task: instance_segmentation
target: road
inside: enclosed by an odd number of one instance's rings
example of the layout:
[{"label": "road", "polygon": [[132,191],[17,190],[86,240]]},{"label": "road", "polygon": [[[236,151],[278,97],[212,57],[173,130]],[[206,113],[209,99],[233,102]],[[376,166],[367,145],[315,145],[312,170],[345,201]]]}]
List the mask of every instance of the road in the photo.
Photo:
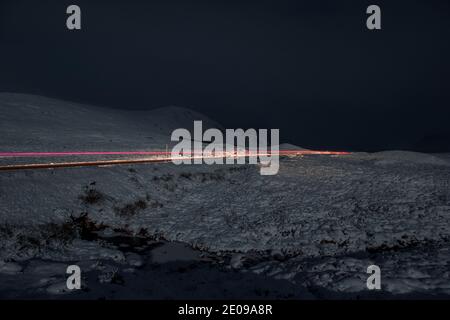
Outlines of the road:
[{"label": "road", "polygon": [[176,158],[177,160],[184,159],[192,159],[199,158],[206,159],[231,157],[235,158],[246,157],[271,156],[276,155],[283,156],[291,155],[291,156],[314,155],[344,155],[351,154],[348,152],[324,151],[319,151],[303,150],[299,151],[295,150],[281,150],[276,152],[266,152],[262,153],[254,152],[245,152],[239,153],[214,155],[210,156],[196,155],[202,153],[191,153],[187,156],[177,157],[172,157],[170,152],[155,151],[111,152],[6,152],[0,153],[0,157],[9,158],[19,158],[62,157],[96,155],[96,156],[105,155],[148,155],[153,157],[142,159],[124,159],[108,160],[86,161],[55,162],[36,163],[20,164],[4,165],[0,166],[0,171],[12,171],[36,169],[51,169],[56,168],[79,167],[98,166],[96,167],[106,166],[132,164],[158,163],[165,162],[170,162]]}]

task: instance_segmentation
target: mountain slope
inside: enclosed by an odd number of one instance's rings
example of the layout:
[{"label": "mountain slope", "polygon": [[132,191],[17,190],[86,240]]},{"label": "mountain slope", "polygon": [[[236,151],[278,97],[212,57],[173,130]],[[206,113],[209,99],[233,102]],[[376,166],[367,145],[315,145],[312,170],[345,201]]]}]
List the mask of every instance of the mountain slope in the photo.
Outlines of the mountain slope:
[{"label": "mountain slope", "polygon": [[170,143],[170,135],[173,130],[179,128],[191,129],[194,120],[202,120],[204,128],[212,127],[221,128],[219,124],[201,114],[186,108],[176,107],[167,107],[147,111],[137,110],[121,110],[84,105],[32,95],[5,93],[0,93],[0,150],[7,151],[110,151],[148,150],[154,148],[164,149],[166,143]]}]

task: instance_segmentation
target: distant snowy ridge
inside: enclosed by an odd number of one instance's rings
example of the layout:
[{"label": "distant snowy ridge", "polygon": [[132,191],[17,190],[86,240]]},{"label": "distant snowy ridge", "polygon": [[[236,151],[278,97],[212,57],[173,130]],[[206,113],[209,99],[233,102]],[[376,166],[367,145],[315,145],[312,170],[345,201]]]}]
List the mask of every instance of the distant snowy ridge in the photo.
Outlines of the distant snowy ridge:
[{"label": "distant snowy ridge", "polygon": [[369,158],[375,160],[377,164],[384,164],[413,163],[418,164],[441,165],[450,165],[448,161],[433,155],[416,152],[406,151],[383,151],[381,152],[377,152],[370,155]]},{"label": "distant snowy ridge", "polygon": [[282,143],[278,146],[279,150],[286,150],[291,151],[289,150],[298,151],[306,151],[310,149],[303,148],[296,145],[295,145],[288,143]]}]

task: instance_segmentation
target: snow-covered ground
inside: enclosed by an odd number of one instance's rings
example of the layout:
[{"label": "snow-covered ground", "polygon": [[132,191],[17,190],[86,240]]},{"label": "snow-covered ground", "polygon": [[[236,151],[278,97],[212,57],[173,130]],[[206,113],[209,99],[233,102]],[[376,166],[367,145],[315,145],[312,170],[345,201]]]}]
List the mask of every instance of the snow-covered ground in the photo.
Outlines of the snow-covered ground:
[{"label": "snow-covered ground", "polygon": [[137,110],[129,111],[77,104],[38,96],[8,93],[0,93],[0,117],[1,129],[0,149],[10,151],[53,151],[57,152],[66,151],[143,151],[151,149],[165,149],[166,144],[170,143],[170,133],[177,128],[193,128],[193,120],[202,120],[204,127],[221,127],[216,122],[190,109],[172,106],[149,111]]},{"label": "snow-covered ground", "polygon": [[[450,158],[446,155],[432,155],[401,151],[388,151],[375,153],[355,153],[344,156],[319,155],[281,158],[279,175],[261,176],[257,165],[174,165],[170,163],[106,167],[71,168],[0,173],[0,282],[7,284],[0,291],[0,296],[11,297],[72,297],[143,297],[156,298],[189,296],[189,290],[197,292],[197,297],[229,297],[221,285],[234,292],[233,297],[262,297],[254,292],[268,291],[267,297],[296,298],[370,297],[450,296]],[[171,130],[180,127],[191,128],[193,120],[202,120],[212,127],[219,126],[213,121],[188,109],[171,107],[148,111],[122,111],[79,105],[30,95],[0,94],[0,151],[110,151],[162,149],[169,143]],[[188,263],[186,291],[167,291],[160,295],[146,291],[146,285],[156,287],[157,264],[172,271],[169,276],[158,275],[161,289],[181,274],[179,263]],[[87,273],[85,291],[65,294],[63,265],[78,263]],[[367,267],[372,264],[380,266],[382,273],[382,291],[375,293],[366,289]],[[194,284],[196,277],[216,286]],[[1,158],[0,165],[23,160]],[[168,261],[161,257],[161,248],[167,248]],[[25,294],[20,288],[28,285],[34,289]],[[244,282],[252,289],[244,289]]]}]

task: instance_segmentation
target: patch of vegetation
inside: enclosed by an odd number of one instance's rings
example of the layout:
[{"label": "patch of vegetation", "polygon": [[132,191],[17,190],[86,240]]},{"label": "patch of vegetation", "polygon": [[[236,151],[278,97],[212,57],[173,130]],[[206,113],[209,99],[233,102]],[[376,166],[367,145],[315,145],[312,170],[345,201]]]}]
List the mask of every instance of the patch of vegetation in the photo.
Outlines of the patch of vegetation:
[{"label": "patch of vegetation", "polygon": [[124,279],[120,274],[118,268],[114,268],[114,269],[110,271],[99,275],[98,279],[100,283],[109,283],[121,285],[125,284]]},{"label": "patch of vegetation", "polygon": [[115,209],[116,213],[120,216],[126,217],[130,217],[133,216],[137,214],[148,207],[148,204],[146,200],[140,199],[136,201],[131,203],[126,204],[122,207],[118,208],[116,207]]},{"label": "patch of vegetation", "polygon": [[0,239],[5,238],[9,238],[13,236],[13,233],[12,226],[11,226],[7,223],[4,223],[0,224]]},{"label": "patch of vegetation", "polygon": [[201,173],[200,178],[201,182],[212,181],[221,181],[225,180],[225,174],[222,172],[214,172],[212,173]]},{"label": "patch of vegetation", "polygon": [[2,245],[6,243],[2,240],[8,240],[5,242],[14,243],[17,248],[17,250],[22,252],[26,255],[32,255],[44,248],[52,247],[53,244],[62,244],[64,245],[74,240],[75,234],[71,228],[65,224],[61,225],[51,223],[44,225],[29,227],[17,226],[6,224],[0,225],[0,241]]},{"label": "patch of vegetation", "polygon": [[76,231],[70,223],[67,222],[62,224],[51,223],[45,226],[43,229],[44,240],[47,245],[53,241],[61,241],[64,243],[68,243],[72,241],[77,235]]},{"label": "patch of vegetation", "polygon": [[78,197],[84,204],[91,205],[96,204],[101,202],[105,199],[105,195],[91,186],[86,186],[83,193]]},{"label": "patch of vegetation", "polygon": [[196,173],[184,172],[180,173],[180,177],[189,180],[199,180],[200,182],[215,181],[221,181],[225,180],[225,173],[222,171],[217,171],[213,172],[204,172]]},{"label": "patch of vegetation", "polygon": [[77,238],[89,240],[96,238],[95,232],[105,228],[103,225],[99,225],[89,219],[87,213],[82,213],[79,217],[71,216],[68,220],[61,224],[51,223],[40,225],[26,227],[26,226],[3,224],[0,225],[0,244],[6,242],[2,240],[7,240],[7,243],[13,243],[21,254],[33,256],[36,253],[44,249],[48,249],[52,247],[58,247],[67,245]]},{"label": "patch of vegetation", "polygon": [[96,232],[100,231],[106,228],[106,226],[102,224],[99,224],[89,218],[88,213],[84,212],[80,216],[76,217],[71,215],[70,220],[62,225],[63,228],[70,230],[78,237],[85,240],[93,240],[97,238]]},{"label": "patch of vegetation", "polygon": [[193,173],[187,172],[182,172],[180,175],[181,178],[185,178],[186,179],[191,180],[193,175],[191,174]]},{"label": "patch of vegetation", "polygon": [[415,236],[404,234],[398,239],[393,239],[392,243],[383,243],[376,245],[367,246],[366,249],[367,252],[373,254],[387,252],[395,252],[403,250],[407,250],[416,248],[420,247],[425,248],[430,248],[437,245],[442,245],[442,243],[446,243],[450,240],[448,236],[444,235],[439,235],[439,238],[435,239],[429,239],[427,238],[418,240]]},{"label": "patch of vegetation", "polygon": [[150,195],[148,194],[146,194],[146,199],[148,207],[153,208],[159,208],[163,207],[163,204],[157,200],[152,199]]},{"label": "patch of vegetation", "polygon": [[153,177],[153,181],[158,181],[156,182],[162,181],[166,182],[171,181],[175,178],[174,177],[172,174],[164,174],[160,176],[155,176]]},{"label": "patch of vegetation", "polygon": [[249,167],[245,165],[241,165],[239,166],[233,166],[228,168],[228,171],[231,172],[239,172],[247,170]]}]

